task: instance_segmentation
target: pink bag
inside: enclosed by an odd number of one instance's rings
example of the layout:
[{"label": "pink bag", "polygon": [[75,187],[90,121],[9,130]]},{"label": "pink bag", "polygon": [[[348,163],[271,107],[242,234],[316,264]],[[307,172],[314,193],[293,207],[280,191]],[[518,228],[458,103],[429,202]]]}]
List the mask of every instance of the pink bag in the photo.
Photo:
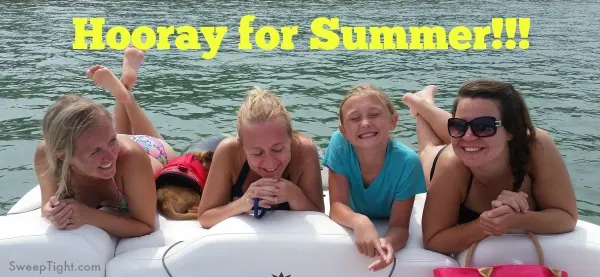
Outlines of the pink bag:
[{"label": "pink bag", "polygon": [[540,245],[537,239],[533,233],[528,232],[529,237],[533,240],[535,246],[538,254],[539,265],[502,265],[477,268],[472,266],[472,255],[475,248],[479,242],[474,243],[468,250],[466,260],[465,267],[443,268],[438,268],[434,269],[434,277],[568,277],[568,273],[559,269],[551,268],[544,266],[544,256]]}]

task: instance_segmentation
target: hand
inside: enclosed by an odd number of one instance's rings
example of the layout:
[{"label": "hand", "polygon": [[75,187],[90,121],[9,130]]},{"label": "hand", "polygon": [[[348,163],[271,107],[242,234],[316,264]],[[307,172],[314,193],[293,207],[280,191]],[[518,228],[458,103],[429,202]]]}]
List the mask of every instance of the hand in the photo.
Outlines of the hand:
[{"label": "hand", "polygon": [[383,251],[386,255],[384,256],[380,256],[380,258],[369,266],[368,269],[372,271],[377,271],[382,269],[386,267],[394,261],[392,260],[396,258],[394,254],[395,252],[390,243],[384,238],[379,239],[381,244],[380,244]]},{"label": "hand", "polygon": [[260,179],[250,185],[244,194],[239,200],[242,201],[244,211],[247,212],[252,210],[254,205],[254,198],[260,198],[258,205],[263,208],[270,208],[272,203],[277,203],[275,195],[279,190],[269,182],[265,182],[261,179]]},{"label": "hand", "polygon": [[483,228],[486,235],[493,236],[500,236],[504,234],[509,230],[514,228],[516,224],[519,214],[510,207],[511,206],[503,205],[489,211],[483,212],[480,216],[479,221]]},{"label": "hand", "polygon": [[263,178],[260,180],[263,184],[275,187],[277,190],[273,196],[275,197],[274,201],[267,203],[271,205],[274,205],[282,203],[289,202],[290,199],[294,198],[296,193],[299,188],[291,182],[287,180],[282,178],[278,179],[270,178]]},{"label": "hand", "polygon": [[42,209],[42,216],[51,222],[57,229],[61,230],[66,227],[68,218],[72,215],[72,211],[70,207],[68,207],[64,202],[59,202],[55,196],[52,196],[47,202]]},{"label": "hand", "polygon": [[491,203],[493,208],[497,208],[503,205],[507,205],[517,212],[526,213],[529,208],[527,200],[528,196],[525,192],[514,192],[505,190],[497,197],[498,198]]},{"label": "hand", "polygon": [[88,224],[90,217],[91,208],[80,202],[74,199],[66,199],[61,202],[66,204],[68,208],[70,208],[72,212],[71,216],[68,218],[66,227],[63,229],[67,230],[71,230],[76,229],[85,224]]},{"label": "hand", "polygon": [[375,255],[379,254],[380,257],[386,257],[386,254],[382,248],[380,239],[379,235],[374,226],[372,222],[365,216],[354,228],[355,238],[355,243],[360,253],[370,257],[374,257]]}]

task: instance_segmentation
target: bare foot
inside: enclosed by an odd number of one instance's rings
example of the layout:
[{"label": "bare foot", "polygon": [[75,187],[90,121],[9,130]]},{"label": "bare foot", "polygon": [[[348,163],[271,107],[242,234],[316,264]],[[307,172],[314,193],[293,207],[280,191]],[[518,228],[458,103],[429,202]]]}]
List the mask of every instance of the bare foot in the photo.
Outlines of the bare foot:
[{"label": "bare foot", "polygon": [[434,105],[434,99],[435,95],[437,92],[438,88],[434,85],[429,85],[420,91],[416,93],[416,95],[421,97],[426,100],[426,102],[432,105]]},{"label": "bare foot", "polygon": [[132,98],[129,92],[117,77],[107,68],[103,66],[99,65],[91,66],[86,73],[87,77],[92,80],[98,85],[112,93],[115,97],[118,102],[127,103],[131,102]]},{"label": "bare foot", "polygon": [[409,107],[410,111],[410,116],[414,118],[418,115],[418,108],[419,104],[429,104],[434,105],[434,97],[437,91],[437,87],[433,85],[429,85],[422,90],[416,93],[407,93],[402,97],[402,102]]},{"label": "bare foot", "polygon": [[410,111],[410,116],[415,119],[418,114],[417,110],[415,109],[417,100],[418,101],[423,101],[425,100],[421,97],[409,92],[410,93],[405,93],[403,97],[402,96],[402,101],[405,105],[409,107]]},{"label": "bare foot", "polygon": [[136,48],[131,44],[124,52],[123,65],[123,69],[121,79],[121,81],[125,87],[129,90],[131,90],[136,81],[137,77],[137,73],[143,61],[145,55],[144,51]]}]

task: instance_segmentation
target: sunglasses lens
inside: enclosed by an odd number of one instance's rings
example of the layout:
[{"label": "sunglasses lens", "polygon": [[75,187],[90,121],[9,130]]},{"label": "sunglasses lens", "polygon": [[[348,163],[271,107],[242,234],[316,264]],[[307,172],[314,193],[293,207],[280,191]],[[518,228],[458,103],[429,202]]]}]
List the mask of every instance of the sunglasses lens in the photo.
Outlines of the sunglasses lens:
[{"label": "sunglasses lens", "polygon": [[482,118],[477,118],[473,120],[472,119],[471,126],[473,134],[479,137],[486,137],[493,136],[496,132],[496,130],[495,119],[490,117],[480,117]]},{"label": "sunglasses lens", "polygon": [[462,137],[465,133],[468,127],[466,121],[461,119],[455,118],[453,118],[448,120],[448,131],[451,137]]}]

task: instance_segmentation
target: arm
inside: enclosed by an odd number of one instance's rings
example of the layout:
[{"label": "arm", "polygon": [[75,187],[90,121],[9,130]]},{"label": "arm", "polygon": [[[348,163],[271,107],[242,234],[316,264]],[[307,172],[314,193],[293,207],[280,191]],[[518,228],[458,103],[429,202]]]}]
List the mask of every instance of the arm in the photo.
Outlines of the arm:
[{"label": "arm", "polygon": [[330,205],[330,218],[335,222],[346,227],[353,229],[362,221],[368,220],[370,223],[370,219],[364,215],[354,212],[349,206],[349,195],[348,182],[345,176],[341,175],[330,169],[329,170],[328,178]]},{"label": "arm", "polygon": [[437,163],[435,173],[428,191],[422,218],[422,225],[424,245],[426,249],[445,254],[453,254],[463,251],[486,236],[479,222],[479,219],[457,226],[458,221],[459,207],[461,203],[462,195],[466,195],[466,185],[469,180],[469,174],[468,170],[462,163],[458,157],[452,156],[441,155]]},{"label": "arm", "polygon": [[574,191],[568,171],[564,161],[555,144],[547,132],[538,129],[537,141],[532,149],[532,175],[535,176],[532,188],[532,193],[540,211],[528,211],[524,214],[518,214],[519,218],[515,227],[535,233],[549,234],[569,232],[573,230],[578,220],[578,213]]},{"label": "arm", "polygon": [[[37,180],[39,184],[41,193],[41,207],[44,207],[51,197],[55,194],[58,189],[57,181],[54,175],[54,172],[51,171],[47,162],[45,150],[45,143],[46,142],[42,141],[37,145],[34,157],[34,168]],[[42,216],[46,216],[42,208]]]},{"label": "arm", "polygon": [[391,245],[394,250],[402,249],[406,243],[408,239],[409,227],[412,210],[414,202],[414,196],[409,199],[405,200],[395,200],[392,206],[391,216],[389,222],[389,226],[387,231],[384,237]]},{"label": "arm", "polygon": [[156,210],[156,188],[151,163],[144,149],[137,144],[132,144],[127,153],[123,155],[117,163],[117,167],[122,174],[123,189],[127,202],[129,211],[133,217],[124,217],[99,210],[91,208],[89,210],[90,214],[85,219],[87,224],[94,225],[104,230],[109,233],[119,237],[133,237],[145,235],[153,232],[155,228]]},{"label": "arm", "polygon": [[[410,151],[409,154],[405,155],[406,160],[402,169],[399,180],[395,185],[395,191],[394,200],[390,214],[389,228],[385,236],[386,239],[394,251],[404,247],[408,239],[409,227],[416,193],[417,194],[427,192],[427,188],[422,165],[418,155],[414,151]],[[399,162],[402,159],[398,158]]]},{"label": "arm", "polygon": [[37,145],[34,157],[34,167],[41,194],[41,216],[54,224],[57,229],[62,230],[67,226],[69,217],[72,213],[71,208],[64,203],[58,201],[58,199],[54,196],[58,190],[58,186],[55,174],[49,167],[45,151],[45,142],[42,141]]},{"label": "arm", "polygon": [[230,171],[231,165],[235,162],[230,153],[236,150],[236,143],[235,138],[223,140],[217,147],[215,151],[204,189],[198,209],[198,219],[202,227],[207,229],[212,227],[218,223],[230,217],[241,214],[249,210],[252,205],[248,206],[243,197],[230,203],[229,203],[232,187],[230,183]]},{"label": "arm", "polygon": [[301,138],[308,140],[308,143],[300,142],[299,152],[301,159],[297,168],[302,170],[297,186],[291,186],[296,188],[296,191],[288,201],[292,210],[301,211],[313,211],[324,212],[323,190],[321,176],[318,153],[316,145],[309,138]]},{"label": "arm", "polygon": [[343,136],[340,131],[335,131],[331,136],[327,150],[324,157],[324,164],[328,169],[328,182],[330,206],[330,211],[329,215],[332,220],[337,223],[348,228],[355,230],[357,226],[368,223],[373,224],[367,216],[354,212],[349,206],[349,182],[346,176],[345,176],[350,169],[347,168],[348,162],[347,158],[350,144]]}]

